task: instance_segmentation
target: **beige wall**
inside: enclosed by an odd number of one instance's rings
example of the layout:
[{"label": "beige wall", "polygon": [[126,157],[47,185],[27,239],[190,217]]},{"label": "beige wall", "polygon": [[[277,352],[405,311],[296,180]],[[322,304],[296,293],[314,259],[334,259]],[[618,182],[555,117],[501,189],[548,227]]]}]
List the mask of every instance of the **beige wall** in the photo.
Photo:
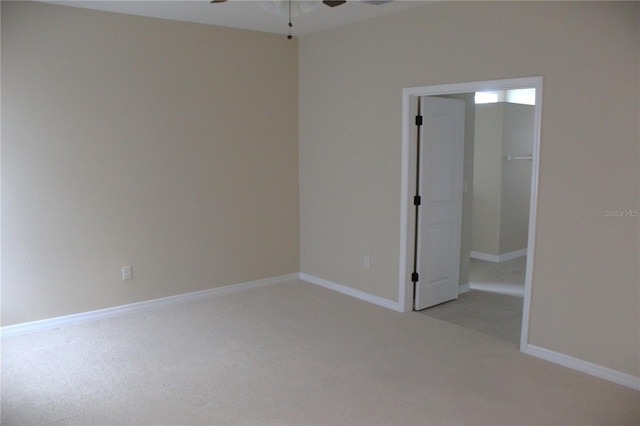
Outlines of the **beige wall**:
[{"label": "beige wall", "polygon": [[527,248],[532,162],[525,160],[504,161],[507,156],[527,156],[532,153],[535,135],[535,106],[500,102],[498,103],[476,105],[474,165],[473,206],[472,218],[473,230],[471,250],[495,256],[522,250]]},{"label": "beige wall", "polygon": [[473,199],[472,220],[472,241],[471,250],[490,255],[500,255],[500,214],[502,171],[502,149],[504,116],[502,103],[500,104],[484,104],[476,106],[474,157]]},{"label": "beige wall", "polygon": [[502,174],[501,179],[500,224],[500,233],[499,254],[509,253],[527,248],[528,239],[530,196],[532,169],[532,162],[527,160],[513,160],[509,162],[504,161],[508,155],[515,156],[529,156],[533,151],[535,135],[535,106],[509,103],[505,103],[502,140],[502,150],[500,155]]},{"label": "beige wall", "polygon": [[[301,271],[385,298],[398,301],[402,108],[401,95],[404,87],[519,77],[540,76],[544,77],[538,215],[529,338],[531,344],[638,376],[640,336],[638,250],[639,221],[637,217],[606,217],[606,209],[638,209],[639,153],[639,4],[630,2],[443,2],[399,14],[305,36],[300,39],[300,105]],[[371,256],[371,269],[362,269],[362,257]],[[612,100],[605,109],[599,99]]]},{"label": "beige wall", "polygon": [[[28,2],[2,3],[2,326],[298,272],[297,43],[275,35],[129,16]],[[133,281],[121,281],[121,266],[133,265]]]}]

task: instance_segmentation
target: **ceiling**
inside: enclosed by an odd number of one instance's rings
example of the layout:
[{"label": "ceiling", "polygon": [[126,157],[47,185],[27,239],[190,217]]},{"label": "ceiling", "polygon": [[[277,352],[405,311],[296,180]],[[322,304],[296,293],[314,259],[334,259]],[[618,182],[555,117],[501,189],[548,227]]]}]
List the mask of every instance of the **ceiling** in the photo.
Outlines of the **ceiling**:
[{"label": "ceiling", "polygon": [[[181,0],[163,1],[153,0],[119,1],[86,0],[44,1],[49,3],[135,15],[222,26],[280,34],[288,34],[288,0],[268,1],[229,0],[225,3],[211,4],[209,0]],[[293,22],[292,35],[298,36],[380,16],[407,10],[433,2],[426,0],[398,0],[376,5],[357,0],[352,0],[340,6],[332,8],[321,3],[321,1],[305,0],[292,2],[293,10]],[[281,14],[266,10],[278,7]],[[309,10],[304,13],[299,10]]]}]

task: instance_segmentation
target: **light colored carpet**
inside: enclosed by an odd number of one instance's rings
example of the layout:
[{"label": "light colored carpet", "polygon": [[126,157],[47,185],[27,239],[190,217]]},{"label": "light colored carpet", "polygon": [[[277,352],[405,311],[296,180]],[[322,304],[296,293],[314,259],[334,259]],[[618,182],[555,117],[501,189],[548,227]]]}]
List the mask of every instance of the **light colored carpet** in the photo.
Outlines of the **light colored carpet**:
[{"label": "light colored carpet", "polygon": [[396,313],[298,280],[275,286],[140,311],[113,318],[3,339],[2,354],[2,425],[143,424],[421,424],[639,424],[639,392],[521,354],[512,345],[468,329],[416,313]]},{"label": "light colored carpet", "polygon": [[523,298],[520,297],[481,291],[472,290],[460,295],[458,299],[420,311],[420,313],[471,329],[511,343],[518,347],[520,343],[523,309]]}]

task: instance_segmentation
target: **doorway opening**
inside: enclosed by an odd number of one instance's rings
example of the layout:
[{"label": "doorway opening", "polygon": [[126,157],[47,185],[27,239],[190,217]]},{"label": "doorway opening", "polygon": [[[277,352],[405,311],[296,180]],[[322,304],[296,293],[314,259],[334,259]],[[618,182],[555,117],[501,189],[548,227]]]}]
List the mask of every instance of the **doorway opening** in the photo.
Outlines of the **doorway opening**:
[{"label": "doorway opening", "polygon": [[[442,265],[435,274],[415,269],[433,268],[435,258],[447,260],[457,268],[450,275],[460,277],[453,294],[449,291],[449,298],[454,299],[460,294],[467,301],[481,289],[506,294],[517,294],[522,297],[519,342],[522,351],[527,346],[533,263],[534,259],[541,104],[542,77],[527,78],[487,81],[408,88],[403,90],[403,115],[401,225],[399,300],[405,311],[441,303],[434,298],[425,304],[423,299],[430,292],[420,280],[419,273],[426,273],[426,281],[444,275]],[[464,103],[466,113],[475,118],[477,92],[491,103],[482,105],[483,115],[509,117],[509,122],[517,122],[511,117],[523,115],[530,116],[531,135],[522,138],[529,146],[512,144],[512,128],[500,130],[508,135],[509,143],[503,143],[504,137],[493,136],[493,151],[499,146],[500,157],[492,159],[494,166],[485,168],[493,178],[505,176],[507,184],[502,190],[504,198],[487,203],[484,199],[485,207],[504,207],[503,223],[499,223],[500,214],[494,215],[493,222],[497,222],[497,233],[489,232],[496,223],[478,225],[479,233],[474,236],[472,218],[474,146],[476,120],[464,120],[464,153],[457,151],[446,152],[424,144],[422,153],[418,152],[418,146],[438,124],[431,123],[431,128],[417,126],[416,116],[424,111],[423,99],[452,98]],[[434,215],[433,209],[440,201],[432,197],[419,196],[418,192],[428,190],[434,183],[441,196],[443,185],[433,176],[420,178],[420,169],[424,159],[420,159],[431,148],[432,154],[459,155],[465,156],[464,176],[454,177],[454,184],[459,186],[458,196],[464,198],[462,218],[458,226],[458,234],[450,232],[451,237],[461,240],[457,259],[450,253],[439,252],[437,248],[450,238],[443,233],[444,226],[434,227],[435,231],[426,234],[419,228],[426,229]],[[505,93],[533,96],[533,105],[521,108],[520,101],[500,102]],[[527,181],[528,191],[518,190],[515,185],[524,175]],[[490,277],[494,271],[510,282],[501,289],[499,280]],[[421,251],[433,250],[420,266]],[[440,173],[449,173],[452,167],[432,167]],[[483,293],[491,298],[510,297],[499,294]],[[482,237],[490,237],[483,239],[497,244],[483,246]],[[517,232],[506,232],[516,225],[520,225]],[[421,211],[432,211],[425,219]],[[504,239],[500,239],[501,226]],[[486,288],[489,283],[496,288]],[[485,209],[484,214],[490,213],[490,209]]]}]

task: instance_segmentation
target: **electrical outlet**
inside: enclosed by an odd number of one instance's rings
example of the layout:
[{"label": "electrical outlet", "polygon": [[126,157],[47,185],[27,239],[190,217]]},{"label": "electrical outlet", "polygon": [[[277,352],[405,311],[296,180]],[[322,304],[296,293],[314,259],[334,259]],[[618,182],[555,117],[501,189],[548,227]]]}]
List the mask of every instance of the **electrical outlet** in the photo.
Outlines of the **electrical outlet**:
[{"label": "electrical outlet", "polygon": [[132,266],[123,266],[122,269],[122,279],[123,281],[128,280],[132,280]]}]

